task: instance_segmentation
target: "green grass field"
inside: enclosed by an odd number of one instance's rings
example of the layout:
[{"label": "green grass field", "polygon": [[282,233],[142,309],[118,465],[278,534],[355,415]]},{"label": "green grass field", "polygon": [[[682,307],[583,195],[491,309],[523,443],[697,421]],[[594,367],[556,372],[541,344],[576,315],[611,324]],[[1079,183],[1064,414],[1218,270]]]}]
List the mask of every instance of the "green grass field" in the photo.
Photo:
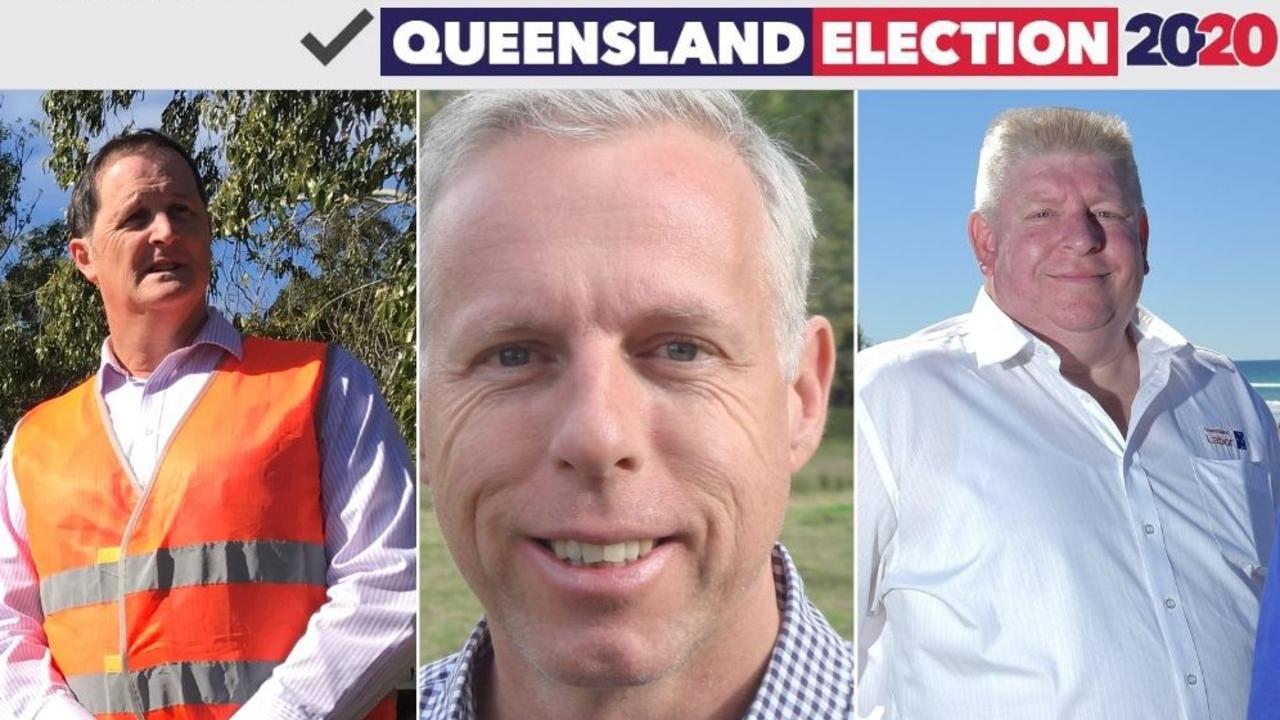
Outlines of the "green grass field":
[{"label": "green grass field", "polygon": [[[800,569],[809,596],[843,637],[852,638],[852,575],[853,553],[851,409],[845,407],[832,409],[823,443],[814,459],[793,480],[793,490],[782,537]],[[482,611],[451,560],[432,511],[429,496],[425,489],[420,496],[421,527],[420,554],[422,599],[419,642],[420,658],[426,662],[455,651],[462,643]]]}]

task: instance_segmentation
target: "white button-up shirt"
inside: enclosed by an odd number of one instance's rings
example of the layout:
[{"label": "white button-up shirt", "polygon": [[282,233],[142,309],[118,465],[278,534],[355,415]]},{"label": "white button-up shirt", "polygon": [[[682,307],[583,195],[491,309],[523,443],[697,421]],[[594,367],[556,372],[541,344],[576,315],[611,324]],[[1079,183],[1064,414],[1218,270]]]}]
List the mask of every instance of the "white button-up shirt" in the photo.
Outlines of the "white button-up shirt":
[{"label": "white button-up shirt", "polygon": [[860,716],[923,720],[960,718],[1234,720],[1245,716],[1254,630],[1276,516],[1280,446],[1269,410],[1225,356],[1193,346],[1166,324],[1139,307],[1129,329],[1140,359],[1140,382],[1125,435],[1091,396],[1062,377],[1056,352],[1001,312],[981,291],[972,312],[856,356],[856,442],[858,707]]}]

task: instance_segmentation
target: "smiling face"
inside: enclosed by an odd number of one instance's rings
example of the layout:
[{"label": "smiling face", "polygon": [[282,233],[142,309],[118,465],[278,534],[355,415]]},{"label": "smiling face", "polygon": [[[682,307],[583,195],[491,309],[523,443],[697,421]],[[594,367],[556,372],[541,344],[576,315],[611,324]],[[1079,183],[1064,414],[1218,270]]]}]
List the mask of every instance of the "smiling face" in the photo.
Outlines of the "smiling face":
[{"label": "smiling face", "polygon": [[99,288],[109,322],[158,312],[186,319],[202,313],[211,270],[211,223],[190,168],[180,156],[168,149],[146,147],[110,158],[96,177],[99,206],[88,237],[71,239],[71,254],[79,270]]},{"label": "smiling face", "polygon": [[1037,334],[1060,342],[1096,333],[1123,333],[1136,307],[1146,269],[1147,219],[1120,164],[1101,155],[1053,154],[1026,157],[1015,164],[992,219],[974,213],[970,219],[970,237],[993,300],[1009,316]]},{"label": "smiling face", "polygon": [[629,686],[653,681],[696,659],[710,667],[732,661],[733,640],[776,622],[769,556],[781,526],[792,471],[807,459],[814,443],[796,443],[797,398],[782,374],[760,248],[766,225],[764,207],[748,170],[731,147],[682,128],[665,126],[625,132],[605,140],[578,143],[525,132],[490,143],[450,178],[429,220],[434,281],[424,393],[424,465],[445,539],[490,618],[499,663],[525,663],[541,677],[580,687]]}]

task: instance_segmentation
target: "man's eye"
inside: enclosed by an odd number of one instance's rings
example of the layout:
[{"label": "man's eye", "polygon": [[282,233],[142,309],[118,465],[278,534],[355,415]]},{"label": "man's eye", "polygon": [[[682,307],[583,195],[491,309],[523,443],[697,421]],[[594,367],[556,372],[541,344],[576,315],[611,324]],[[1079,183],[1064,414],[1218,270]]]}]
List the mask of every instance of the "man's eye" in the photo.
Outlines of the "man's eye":
[{"label": "man's eye", "polygon": [[507,347],[498,351],[497,356],[499,364],[504,367],[516,367],[525,365],[529,363],[531,359],[531,354],[528,348],[520,347]]},{"label": "man's eye", "polygon": [[667,357],[672,360],[682,362],[690,362],[696,359],[701,349],[695,343],[684,341],[670,341],[665,344],[664,349]]}]

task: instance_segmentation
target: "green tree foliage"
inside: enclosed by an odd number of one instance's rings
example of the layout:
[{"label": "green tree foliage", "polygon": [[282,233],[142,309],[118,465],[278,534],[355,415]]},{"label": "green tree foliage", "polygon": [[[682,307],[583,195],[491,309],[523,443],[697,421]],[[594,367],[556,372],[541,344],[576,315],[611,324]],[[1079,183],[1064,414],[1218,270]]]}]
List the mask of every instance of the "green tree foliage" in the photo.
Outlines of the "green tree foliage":
[{"label": "green tree foliage", "polygon": [[832,391],[832,403],[846,405],[852,402],[852,361],[855,343],[853,308],[853,103],[851,94],[843,91],[761,91],[746,96],[747,103],[758,122],[772,135],[785,140],[797,154],[807,159],[810,166],[805,178],[807,191],[813,203],[818,234],[813,253],[813,267],[809,301],[811,312],[826,316],[833,324],[838,353],[836,373]]},{"label": "green tree foliage", "polygon": [[34,132],[33,125],[0,125],[0,439],[7,438],[18,418],[39,401],[67,389],[90,373],[105,324],[91,288],[83,282],[65,258],[66,228],[60,221],[34,227],[31,222],[32,204],[22,196],[24,168],[31,156],[28,148]]},{"label": "green tree foliage", "polygon": [[[408,440],[414,417],[414,249],[416,158],[414,130],[415,102],[412,92],[338,91],[310,92],[188,91],[169,95],[162,117],[162,129],[192,148],[210,192],[215,241],[215,278],[211,302],[234,318],[240,327],[254,334],[335,342],[350,350],[370,366]],[[56,91],[44,95],[45,126],[53,150],[47,166],[61,184],[72,185],[88,160],[90,149],[107,130],[111,118],[124,119],[142,94],[138,92]],[[68,356],[78,356],[83,347],[66,347]]]}]

